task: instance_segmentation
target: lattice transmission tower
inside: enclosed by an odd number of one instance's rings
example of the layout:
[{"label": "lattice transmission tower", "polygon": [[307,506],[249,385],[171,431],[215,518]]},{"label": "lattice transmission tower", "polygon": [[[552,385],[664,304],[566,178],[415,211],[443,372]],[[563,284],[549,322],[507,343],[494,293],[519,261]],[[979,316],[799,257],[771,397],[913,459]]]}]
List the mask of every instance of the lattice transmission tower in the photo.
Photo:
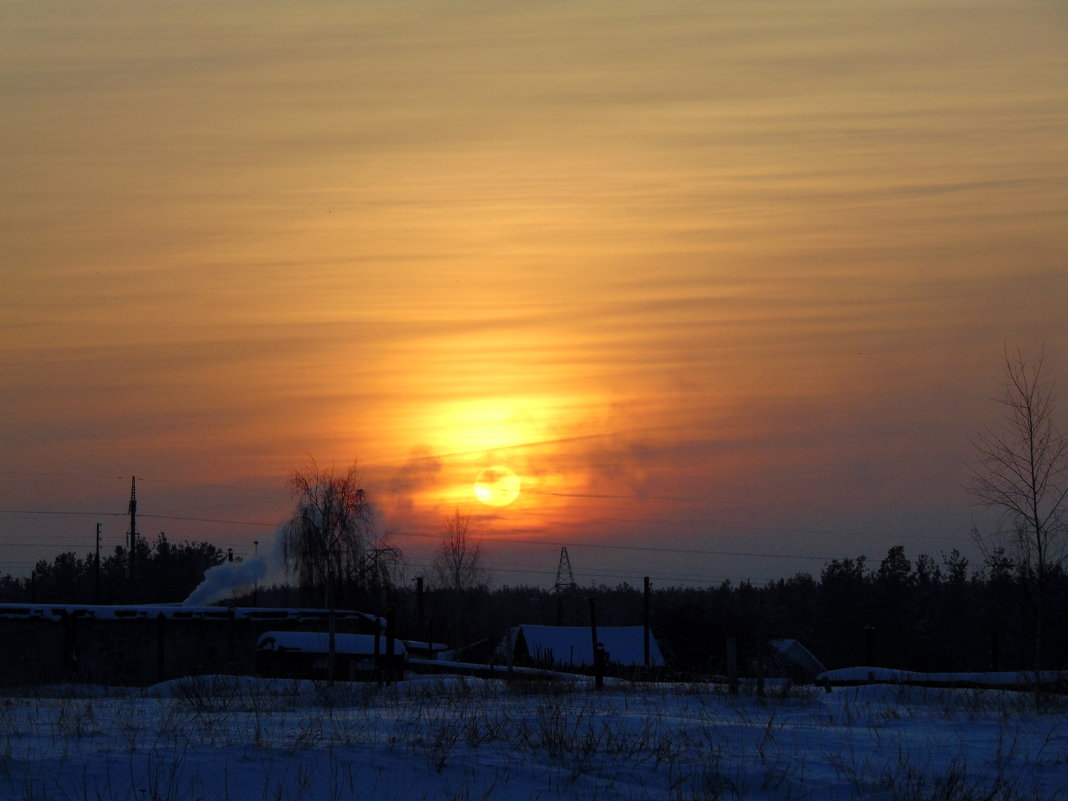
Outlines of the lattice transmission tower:
[{"label": "lattice transmission tower", "polygon": [[559,561],[556,576],[556,580],[553,589],[554,593],[559,594],[575,588],[575,583],[574,577],[567,549],[566,547],[561,547]]}]

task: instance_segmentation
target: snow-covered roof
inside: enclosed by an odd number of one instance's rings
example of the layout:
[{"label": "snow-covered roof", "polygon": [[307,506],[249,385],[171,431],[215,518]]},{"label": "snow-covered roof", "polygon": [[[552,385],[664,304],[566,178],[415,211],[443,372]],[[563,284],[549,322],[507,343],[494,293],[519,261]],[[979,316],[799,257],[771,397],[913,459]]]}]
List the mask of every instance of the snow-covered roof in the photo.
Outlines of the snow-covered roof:
[{"label": "snow-covered roof", "polygon": [[785,660],[796,665],[811,675],[824,672],[826,668],[817,657],[798,641],[794,639],[777,639],[769,641],[769,646],[782,656]]},{"label": "snow-covered roof", "polygon": [[[514,648],[521,634],[530,657],[536,661],[551,659],[557,663],[578,666],[593,666],[593,646],[590,627],[561,627],[538,625],[522,625],[513,628],[498,650],[506,656],[509,647]],[[644,628],[640,626],[598,626],[597,636],[607,652],[610,663],[628,666],[644,666]],[[650,631],[649,642],[650,666],[664,666],[664,660],[654,636]]]},{"label": "snow-covered roof", "polygon": [[992,687],[1030,685],[1036,682],[1047,684],[1061,683],[1068,679],[1068,671],[1043,671],[1037,674],[1033,671],[971,672],[950,672],[934,673],[864,666],[827,670],[817,676],[816,680],[842,684],[886,683],[957,687],[970,686]]},{"label": "snow-covered roof", "polygon": [[[177,604],[111,605],[17,604],[0,604],[0,618],[57,620],[63,617],[92,618],[102,620],[155,619],[161,615],[165,618],[177,620],[190,619],[216,620],[229,619],[307,621],[328,619],[329,611],[319,609],[231,607],[194,607]],[[350,610],[337,610],[334,615],[339,619],[362,619],[385,627],[385,621],[367,613]]]},{"label": "snow-covered roof", "polygon": [[[264,650],[321,654],[329,651],[329,633],[323,632],[270,631],[263,634],[258,638],[257,649]],[[375,641],[378,640],[377,648],[379,655],[385,655],[387,651],[387,638],[380,635],[335,633],[335,652],[339,654],[372,656],[376,649]],[[395,640],[393,646],[394,655],[401,656],[407,653],[402,640]]]}]

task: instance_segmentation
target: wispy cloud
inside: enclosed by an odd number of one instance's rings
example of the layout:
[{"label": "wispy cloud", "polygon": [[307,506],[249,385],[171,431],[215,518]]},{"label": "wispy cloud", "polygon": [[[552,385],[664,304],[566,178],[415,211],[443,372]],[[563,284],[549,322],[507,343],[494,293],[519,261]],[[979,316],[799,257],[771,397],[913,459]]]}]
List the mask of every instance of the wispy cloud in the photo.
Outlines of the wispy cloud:
[{"label": "wispy cloud", "polygon": [[[9,469],[159,475],[279,489],[286,471],[306,457],[365,464],[390,524],[415,532],[436,526],[446,505],[469,502],[474,471],[497,460],[521,471],[528,495],[483,520],[499,532],[621,530],[694,538],[702,521],[849,514],[860,508],[960,508],[948,476],[974,422],[980,421],[1004,341],[1068,350],[1062,310],[1068,293],[1064,129],[1068,92],[1063,16],[1047,5],[998,1],[963,12],[960,2],[808,3],[619,5],[345,4],[152,7],[120,0],[104,11],[25,3],[5,15],[1,148],[6,160],[0,203],[0,448]],[[33,533],[4,529],[1,543]]]}]

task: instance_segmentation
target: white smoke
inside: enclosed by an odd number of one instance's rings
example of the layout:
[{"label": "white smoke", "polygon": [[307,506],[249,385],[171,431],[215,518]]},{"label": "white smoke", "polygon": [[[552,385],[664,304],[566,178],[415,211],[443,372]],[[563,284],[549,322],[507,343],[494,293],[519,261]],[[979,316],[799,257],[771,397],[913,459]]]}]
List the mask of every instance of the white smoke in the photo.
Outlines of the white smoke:
[{"label": "white smoke", "polygon": [[271,546],[265,549],[263,554],[239,561],[224,562],[209,569],[200,585],[182,602],[182,606],[203,606],[226,597],[233,590],[252,586],[269,576],[280,575],[283,567],[281,552],[281,531]]}]

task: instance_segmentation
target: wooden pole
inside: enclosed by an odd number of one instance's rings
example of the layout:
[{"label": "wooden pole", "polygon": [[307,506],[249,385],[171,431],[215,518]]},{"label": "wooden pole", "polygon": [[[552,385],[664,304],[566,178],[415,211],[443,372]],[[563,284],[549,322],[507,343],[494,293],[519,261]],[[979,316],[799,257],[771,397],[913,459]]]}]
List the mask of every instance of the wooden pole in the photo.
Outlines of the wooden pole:
[{"label": "wooden pole", "polygon": [[386,627],[386,683],[390,684],[394,677],[395,632],[395,609],[392,607],[387,608]]},{"label": "wooden pole", "polygon": [[589,599],[590,621],[593,663],[595,678],[595,689],[599,690],[603,689],[604,683],[604,670],[603,647],[599,641],[597,631],[596,608],[595,599],[591,596]]},{"label": "wooden pole", "polygon": [[161,611],[157,616],[157,673],[158,681],[162,682],[166,680],[166,620],[164,615]]},{"label": "wooden pole", "polygon": [[94,569],[94,603],[100,604],[100,558],[101,536],[101,525],[98,521],[96,525],[95,550]]},{"label": "wooden pole", "polygon": [[417,625],[417,630],[422,630],[424,626],[424,577],[419,575],[416,579],[416,603]]},{"label": "wooden pole", "polygon": [[590,623],[591,635],[591,645],[595,651],[598,641],[596,610],[595,598],[591,597],[588,599]]},{"label": "wooden pole", "polygon": [[645,575],[644,580],[643,603],[643,664],[645,668],[650,668],[650,608],[651,604],[650,599],[651,591],[650,578]]},{"label": "wooden pole", "polygon": [[737,694],[739,689],[738,674],[737,647],[736,639],[733,637],[728,637],[726,641],[726,648],[727,670],[729,690],[732,695]]}]

